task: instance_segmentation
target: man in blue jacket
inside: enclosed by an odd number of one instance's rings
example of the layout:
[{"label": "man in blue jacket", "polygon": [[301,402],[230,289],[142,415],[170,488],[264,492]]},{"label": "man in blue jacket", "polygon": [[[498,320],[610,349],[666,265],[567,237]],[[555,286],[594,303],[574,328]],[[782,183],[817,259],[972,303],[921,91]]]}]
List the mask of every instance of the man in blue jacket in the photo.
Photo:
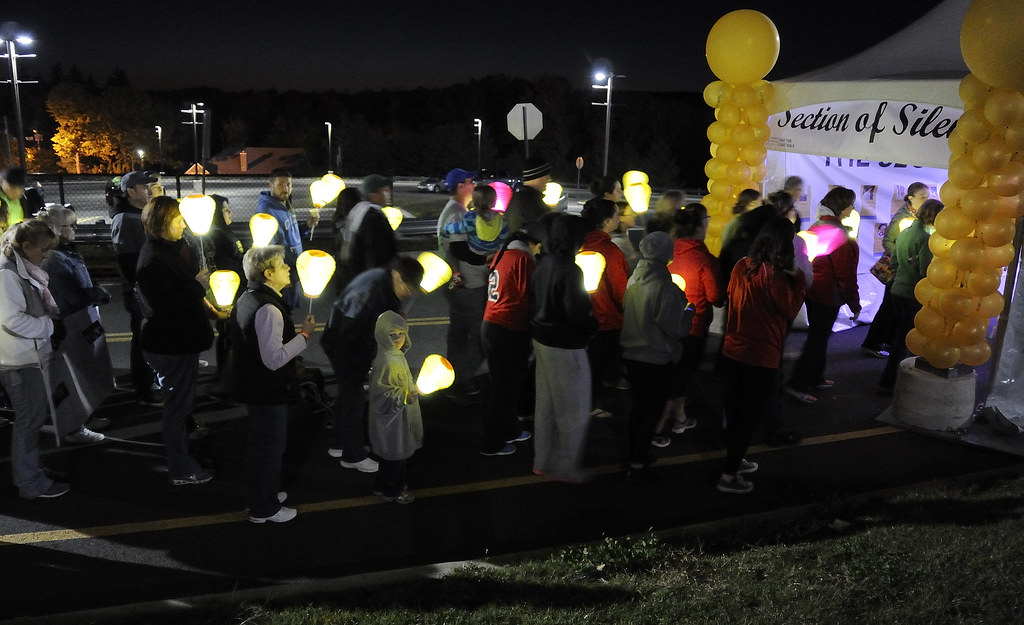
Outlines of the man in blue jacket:
[{"label": "man in blue jacket", "polygon": [[[285,246],[285,262],[291,267],[292,275],[297,276],[296,261],[303,250],[302,240],[318,223],[318,214],[311,213],[306,223],[307,228],[301,229],[290,201],[292,190],[292,177],[289,170],[280,167],[271,172],[268,190],[262,191],[259,196],[256,212],[270,215],[277,220],[278,230],[270,244]],[[284,289],[282,296],[287,304],[293,308],[298,307],[300,300],[300,290],[297,279],[292,285]]]}]

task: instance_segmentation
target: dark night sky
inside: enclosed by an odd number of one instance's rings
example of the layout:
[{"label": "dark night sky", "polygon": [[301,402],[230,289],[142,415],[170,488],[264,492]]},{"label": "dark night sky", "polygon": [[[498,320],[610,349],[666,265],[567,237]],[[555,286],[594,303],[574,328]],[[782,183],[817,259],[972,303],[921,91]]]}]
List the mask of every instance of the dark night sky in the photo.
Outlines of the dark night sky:
[{"label": "dark night sky", "polygon": [[705,0],[559,1],[479,2],[475,3],[358,1],[316,2],[207,1],[191,2],[37,0],[7,4],[3,16],[19,23],[37,42],[18,50],[39,55],[19,62],[22,74],[45,73],[57,62],[67,69],[75,65],[102,83],[116,67],[126,72],[133,86],[144,88],[180,88],[203,85],[229,90],[278,88],[317,91],[447,86],[496,73],[532,78],[543,74],[564,76],[580,87],[587,86],[592,60],[603,56],[614,61],[616,72],[628,76],[616,82],[616,89],[662,91],[699,90],[714,78],[704,60],[704,42],[716,19],[736,8],[752,8],[768,14],[781,33],[780,59],[768,79],[786,78],[841,60],[891,35],[938,4],[938,0],[754,0],[747,2]]}]

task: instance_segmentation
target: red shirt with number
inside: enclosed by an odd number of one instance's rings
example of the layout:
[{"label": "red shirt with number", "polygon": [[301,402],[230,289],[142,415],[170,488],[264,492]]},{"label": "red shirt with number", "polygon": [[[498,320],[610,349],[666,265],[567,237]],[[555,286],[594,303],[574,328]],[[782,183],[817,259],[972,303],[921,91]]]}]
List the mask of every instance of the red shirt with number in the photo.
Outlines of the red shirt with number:
[{"label": "red shirt with number", "polygon": [[529,331],[529,295],[528,286],[529,280],[535,269],[535,261],[526,244],[520,241],[513,241],[504,251],[497,254],[488,277],[487,292],[487,299],[483,320],[503,327],[509,330],[524,332]]}]

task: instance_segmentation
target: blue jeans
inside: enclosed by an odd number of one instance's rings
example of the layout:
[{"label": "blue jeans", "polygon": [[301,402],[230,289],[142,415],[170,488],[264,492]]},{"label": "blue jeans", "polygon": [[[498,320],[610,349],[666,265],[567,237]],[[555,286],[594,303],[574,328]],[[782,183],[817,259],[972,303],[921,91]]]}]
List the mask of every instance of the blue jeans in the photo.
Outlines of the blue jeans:
[{"label": "blue jeans", "polygon": [[365,431],[364,413],[366,402],[366,395],[363,388],[363,382],[372,362],[362,357],[339,355],[328,353],[327,355],[336,376],[337,398],[334,408],[334,427],[332,431],[332,447],[343,451],[342,461],[353,463],[362,461],[368,455],[364,447],[366,438]]},{"label": "blue jeans", "polygon": [[839,307],[817,303],[807,300],[806,304],[808,323],[807,339],[800,357],[796,363],[789,382],[790,386],[802,392],[810,392],[825,379],[824,374],[826,366],[829,339],[832,333],[832,328],[838,316]]},{"label": "blue jeans", "polygon": [[185,424],[193,409],[198,373],[198,354],[160,354],[144,351],[145,358],[157,373],[158,380],[164,390],[163,431],[168,467],[168,476],[171,480],[184,478],[197,472],[200,468],[199,464],[189,453]]},{"label": "blue jeans", "polygon": [[25,368],[21,369],[0,370],[0,380],[7,392],[15,414],[11,444],[11,460],[13,480],[19,491],[19,496],[26,499],[35,499],[52,486],[52,481],[42,471],[39,460],[39,445],[40,431],[47,417],[48,405],[45,399],[47,395],[41,370],[37,368]]},{"label": "blue jeans", "polygon": [[248,507],[250,515],[254,517],[269,517],[277,513],[281,507],[277,497],[280,487],[282,467],[287,438],[288,405],[280,405],[248,405],[247,442]]}]

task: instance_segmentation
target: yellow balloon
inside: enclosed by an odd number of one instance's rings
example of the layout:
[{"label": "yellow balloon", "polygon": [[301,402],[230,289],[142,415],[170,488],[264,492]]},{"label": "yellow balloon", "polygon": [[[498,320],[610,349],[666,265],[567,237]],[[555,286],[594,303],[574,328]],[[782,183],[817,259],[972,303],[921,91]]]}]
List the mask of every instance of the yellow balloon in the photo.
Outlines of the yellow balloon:
[{"label": "yellow balloon", "polygon": [[984,115],[983,109],[979,108],[965,110],[957,122],[956,128],[956,132],[960,134],[967,143],[972,144],[980,143],[987,140],[991,135],[992,129]]},{"label": "yellow balloon", "polygon": [[970,71],[985,83],[1006,89],[1024,91],[1024,40],[1021,36],[1021,26],[1024,22],[1024,4],[1018,0],[973,0],[964,16],[960,33],[960,47],[965,62]]},{"label": "yellow balloon", "polygon": [[754,82],[750,85],[754,88],[758,95],[760,103],[766,105],[774,98],[774,86],[769,81],[763,80],[759,80]]},{"label": "yellow balloon", "polygon": [[765,124],[755,125],[751,126],[754,128],[756,140],[760,142],[765,142],[771,137],[770,128],[766,122]]},{"label": "yellow balloon", "polygon": [[707,236],[714,238],[719,238],[721,235],[724,228],[725,224],[722,220],[712,220],[708,223],[707,230]]},{"label": "yellow balloon", "polygon": [[973,345],[985,339],[989,323],[986,320],[967,317],[955,323],[951,336],[958,346],[962,347]]},{"label": "yellow balloon", "polygon": [[724,178],[728,163],[720,159],[713,158],[708,160],[705,166],[705,173],[710,180]]},{"label": "yellow balloon", "polygon": [[973,296],[981,298],[996,292],[1001,281],[1002,275],[1002,268],[980,267],[968,273],[964,281],[965,287],[969,293]]},{"label": "yellow balloon", "polygon": [[1003,127],[1010,126],[1018,122],[1024,115],[1024,95],[1017,91],[1011,91],[999,88],[989,95],[984,104],[984,114],[989,123],[996,127]]},{"label": "yellow balloon", "polygon": [[920,331],[915,328],[909,331],[906,337],[905,343],[910,352],[921,357],[930,338],[921,333]]},{"label": "yellow balloon", "polygon": [[753,105],[759,103],[759,96],[752,86],[747,84],[736,84],[733,89],[731,99],[732,103],[741,108],[744,109]]},{"label": "yellow balloon", "polygon": [[1000,218],[990,220],[977,223],[976,234],[986,246],[993,247],[1001,247],[1011,242],[1015,233],[1015,223],[1014,219]]},{"label": "yellow balloon", "polygon": [[914,326],[920,333],[929,338],[937,337],[943,335],[945,331],[946,319],[940,311],[929,307],[924,307],[915,315]]},{"label": "yellow balloon", "polygon": [[943,210],[939,212],[935,219],[935,223],[936,231],[942,236],[948,239],[957,240],[967,236],[975,229],[975,222],[966,216],[963,211],[953,206],[948,205]]},{"label": "yellow balloon", "polygon": [[731,136],[731,142],[742,148],[743,147],[755,143],[756,139],[756,132],[750,125],[744,124],[739,124],[732,129]]},{"label": "yellow balloon", "polygon": [[1024,215],[1024,195],[1016,195],[1011,197],[1000,197],[997,206],[995,217],[1017,218]]},{"label": "yellow balloon", "polygon": [[1024,124],[1018,123],[1019,124],[1004,129],[1002,140],[1009,149],[1019,152],[1024,150]]},{"label": "yellow balloon", "polygon": [[928,244],[930,250],[935,257],[948,257],[949,251],[954,241],[951,240],[944,237],[937,232],[935,232],[929,237]]},{"label": "yellow balloon", "polygon": [[716,158],[719,158],[729,163],[731,163],[737,160],[739,156],[739,147],[732,143],[720,143],[718,147]]},{"label": "yellow balloon", "polygon": [[916,300],[924,306],[938,306],[937,300],[943,289],[936,286],[927,278],[923,278],[915,286],[914,293]]},{"label": "yellow balloon", "polygon": [[760,104],[755,104],[744,108],[744,113],[747,123],[753,126],[765,125],[769,117],[768,108]]},{"label": "yellow balloon", "polygon": [[752,167],[751,172],[753,178],[753,166],[760,165],[764,163],[767,157],[767,151],[761,144],[754,144],[741,147],[740,152],[740,156],[741,160]]},{"label": "yellow balloon", "polygon": [[965,191],[960,199],[960,206],[963,213],[966,217],[974,221],[979,221],[987,219],[993,216],[998,206],[998,198],[994,191],[986,187],[979,187]]},{"label": "yellow balloon", "polygon": [[929,265],[926,271],[928,281],[935,287],[939,289],[947,289],[951,287],[955,281],[957,277],[958,268],[950,259],[942,257],[935,257]]},{"label": "yellow balloon", "polygon": [[972,345],[966,346],[961,346],[959,359],[964,365],[971,366],[979,366],[988,361],[991,357],[991,347],[987,341],[982,340]]},{"label": "yellow balloon", "polygon": [[706,86],[703,93],[704,100],[711,108],[717,108],[727,101],[732,87],[722,81],[713,81]]},{"label": "yellow balloon", "polygon": [[996,292],[980,298],[977,308],[969,315],[976,318],[989,319],[998,315],[1003,311],[1004,305],[1004,298],[1000,293]]},{"label": "yellow balloon", "polygon": [[986,246],[979,238],[969,237],[958,240],[951,246],[948,258],[958,269],[965,271],[969,271],[979,266],[983,265],[986,259]]},{"label": "yellow balloon", "polygon": [[706,44],[706,55],[709,66],[717,78],[731,84],[747,84],[764,78],[774,66],[779,54],[780,43],[777,28],[767,16],[757,11],[746,9],[729,12],[719,19],[710,30]]},{"label": "yellow balloon", "polygon": [[938,298],[939,307],[948,322],[956,322],[963,318],[976,309],[978,301],[974,298],[964,289],[958,287],[954,287],[944,291]]},{"label": "yellow balloon", "polygon": [[1021,194],[1024,189],[1024,164],[1016,162],[1009,162],[996,171],[989,174],[987,181],[989,187],[994,194],[1000,196],[1016,196]]},{"label": "yellow balloon", "polygon": [[959,347],[949,337],[937,337],[931,339],[925,347],[923,356],[930,365],[939,369],[946,369],[954,366],[959,359],[960,351]]},{"label": "yellow balloon", "polygon": [[983,265],[987,267],[998,268],[1006,267],[1013,260],[1014,252],[1014,246],[1010,244],[998,247],[985,247],[983,255]]},{"label": "yellow balloon", "polygon": [[742,162],[736,162],[729,165],[727,169],[726,178],[733,186],[738,187],[748,180],[751,172],[749,166]]},{"label": "yellow balloon", "polygon": [[959,188],[963,190],[973,189],[981,185],[984,180],[984,174],[975,167],[971,159],[967,156],[952,159],[948,171],[949,180]]},{"label": "yellow balloon", "polygon": [[709,125],[706,134],[711,143],[721,144],[729,141],[730,137],[730,131],[728,126],[721,121],[715,121]]},{"label": "yellow balloon", "polygon": [[959,86],[959,94],[967,109],[975,108],[983,105],[986,100],[995,88],[987,84],[975,75],[969,73],[961,82]]},{"label": "yellow balloon", "polygon": [[963,136],[956,132],[951,132],[947,140],[948,146],[949,146],[952,158],[956,158],[967,155],[971,153],[970,145]]},{"label": "yellow balloon", "polygon": [[942,184],[939,190],[939,195],[941,200],[946,207],[951,207],[957,205],[963,193],[961,189],[957,188],[952,182],[948,180]]},{"label": "yellow balloon", "polygon": [[1009,163],[1013,153],[1008,150],[999,137],[993,136],[987,140],[975,146],[971,152],[971,161],[978,170],[985,173],[993,172],[1003,167]]},{"label": "yellow balloon", "polygon": [[733,127],[740,123],[742,115],[740,109],[736,106],[729,104],[725,104],[721,107],[715,110],[715,115],[717,120],[729,128]]},{"label": "yellow balloon", "polygon": [[755,185],[753,186],[757,187],[757,183],[761,182],[765,179],[767,171],[766,165],[762,162],[760,163],[751,165],[751,178]]},{"label": "yellow balloon", "polygon": [[733,190],[731,185],[724,180],[716,180],[711,182],[709,191],[712,196],[721,200],[731,197]]}]

